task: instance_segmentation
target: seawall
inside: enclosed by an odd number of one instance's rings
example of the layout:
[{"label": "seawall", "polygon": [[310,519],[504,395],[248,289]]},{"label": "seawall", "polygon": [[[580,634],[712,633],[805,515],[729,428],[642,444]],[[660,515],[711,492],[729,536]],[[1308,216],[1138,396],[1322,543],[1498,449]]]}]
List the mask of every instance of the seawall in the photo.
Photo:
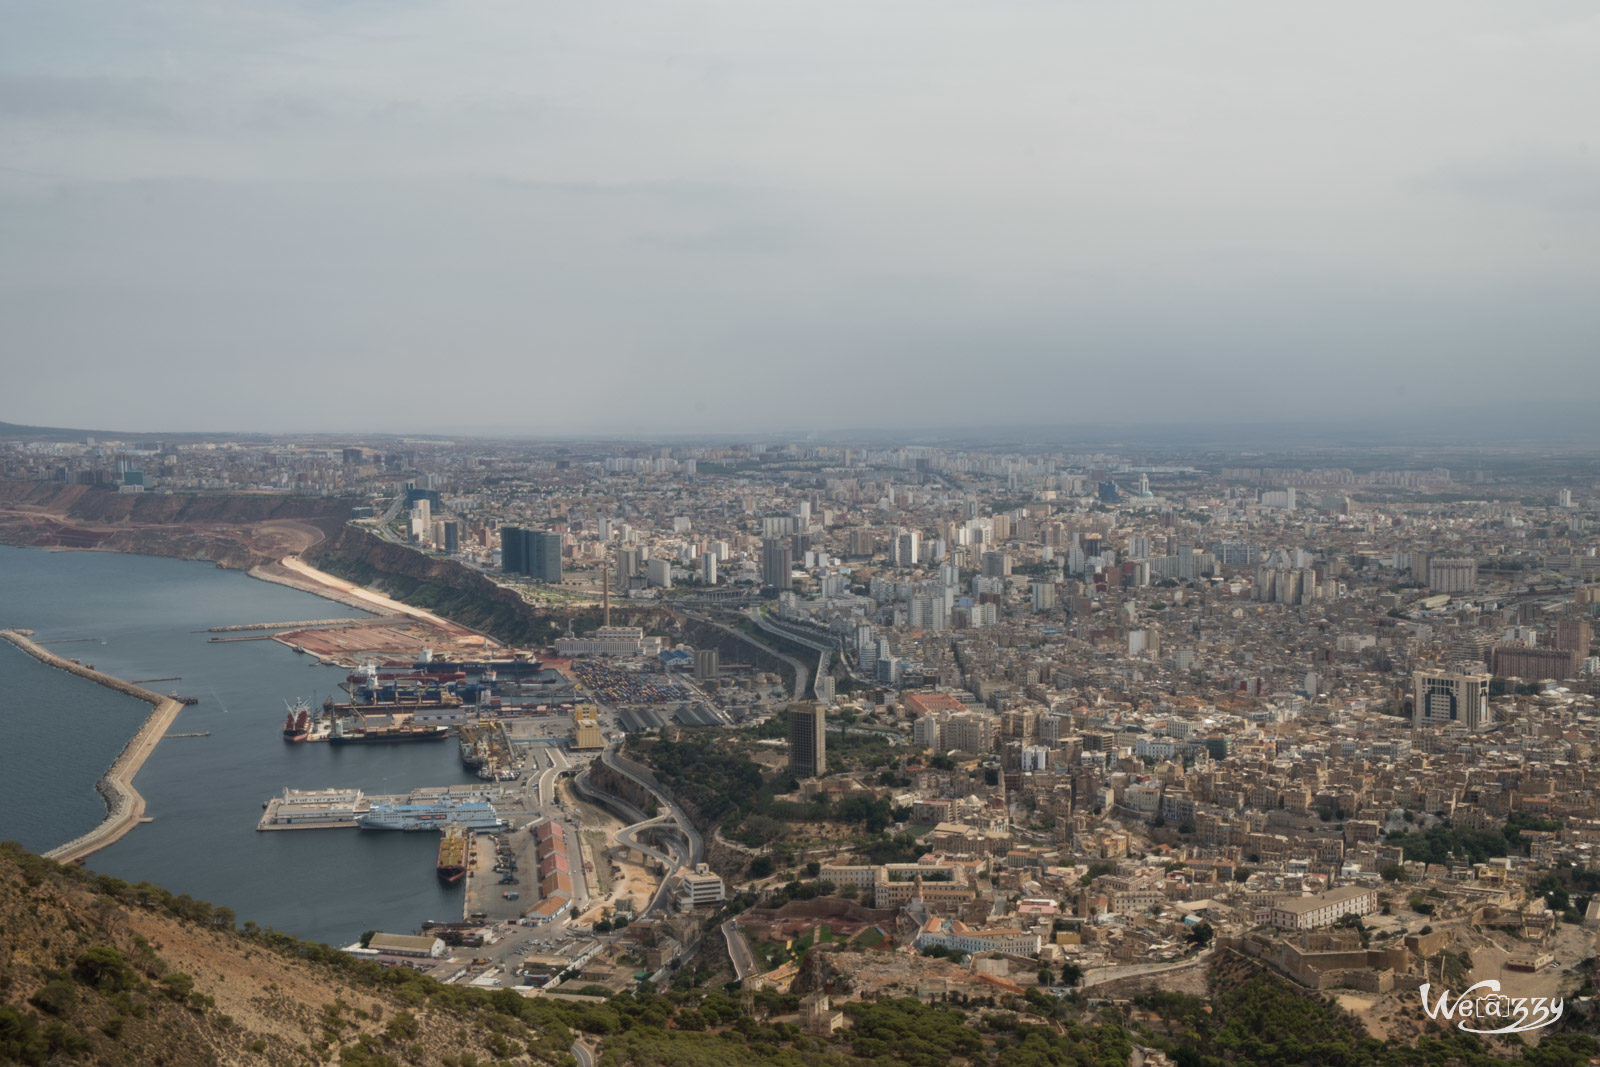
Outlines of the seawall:
[{"label": "seawall", "polygon": [[45,857],[63,863],[76,862],[121,838],[144,818],[145,801],[133,786],[133,780],[183,707],[178,701],[53,654],[31,640],[26,631],[0,630],[0,637],[48,665],[77,675],[152,705],[152,711],[136,734],[128,742],[96,787],[106,801],[108,812],[106,818],[88,833],[45,853]]}]

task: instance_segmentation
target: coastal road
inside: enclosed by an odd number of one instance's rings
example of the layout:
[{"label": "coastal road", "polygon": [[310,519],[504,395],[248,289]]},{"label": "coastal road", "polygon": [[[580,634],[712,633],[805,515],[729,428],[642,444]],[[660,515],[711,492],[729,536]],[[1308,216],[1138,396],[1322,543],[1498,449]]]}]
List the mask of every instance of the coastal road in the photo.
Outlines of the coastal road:
[{"label": "coastal road", "polygon": [[729,920],[721,925],[720,929],[726,941],[730,958],[734,966],[738,980],[742,981],[760,972],[760,967],[754,959],[749,947],[735,921]]},{"label": "coastal road", "polygon": [[688,842],[690,851],[688,862],[690,866],[702,862],[704,855],[703,839],[683,810],[671,799],[670,795],[648,769],[618,753],[612,745],[601,751],[601,760],[604,765],[634,780],[652,792],[674,817]]}]

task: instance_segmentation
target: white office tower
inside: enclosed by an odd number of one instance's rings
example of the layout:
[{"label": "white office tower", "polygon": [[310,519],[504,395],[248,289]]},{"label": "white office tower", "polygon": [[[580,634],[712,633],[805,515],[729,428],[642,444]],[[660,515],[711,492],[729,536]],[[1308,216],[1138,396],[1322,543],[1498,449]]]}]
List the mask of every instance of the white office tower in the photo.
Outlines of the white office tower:
[{"label": "white office tower", "polygon": [[709,550],[702,553],[701,560],[702,580],[707,586],[716,585],[718,578],[718,560],[716,554]]}]

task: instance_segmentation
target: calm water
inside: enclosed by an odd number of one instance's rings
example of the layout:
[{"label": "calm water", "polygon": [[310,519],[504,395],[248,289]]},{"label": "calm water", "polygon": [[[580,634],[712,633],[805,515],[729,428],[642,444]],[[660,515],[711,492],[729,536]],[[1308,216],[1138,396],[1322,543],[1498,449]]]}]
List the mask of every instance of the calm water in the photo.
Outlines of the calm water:
[{"label": "calm water", "polygon": [[[460,766],[454,743],[359,747],[283,743],[279,736],[287,700],[333,696],[346,671],[317,665],[272,640],[213,644],[205,630],[214,626],[354,616],[353,608],[202,563],[92,552],[58,552],[0,547],[0,626],[31,629],[48,649],[128,680],[181,676],[181,681],[150,683],[149,689],[198,696],[200,704],[183,709],[169,733],[210,732],[210,737],[164,739],[135,780],[153,820],[87,860],[87,867],[133,881],[147,880],[234,909],[238,917],[307,938],[345,945],[369,928],[408,933],[425,919],[459,919],[462,889],[442,887],[432,873],[437,836],[333,830],[258,833],[254,828],[265,800],[283,789],[355,786],[373,793],[473,781]],[[37,662],[8,644],[0,643],[0,714],[7,738],[0,750],[0,836],[42,852],[95,826],[106,810],[93,786],[148,714],[148,706]]]}]

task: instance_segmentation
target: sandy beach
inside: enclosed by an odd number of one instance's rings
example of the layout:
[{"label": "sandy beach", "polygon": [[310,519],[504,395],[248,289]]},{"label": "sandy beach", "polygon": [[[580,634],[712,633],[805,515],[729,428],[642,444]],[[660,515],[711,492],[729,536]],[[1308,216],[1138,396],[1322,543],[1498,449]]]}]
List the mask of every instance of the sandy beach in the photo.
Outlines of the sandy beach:
[{"label": "sandy beach", "polygon": [[[466,632],[460,625],[429,612],[400,602],[312,567],[296,556],[287,556],[275,563],[258,566],[248,572],[252,577],[297,589],[348,605],[386,615],[399,615],[440,628],[448,633]],[[476,635],[485,648],[498,647],[493,640],[481,635]]]}]

